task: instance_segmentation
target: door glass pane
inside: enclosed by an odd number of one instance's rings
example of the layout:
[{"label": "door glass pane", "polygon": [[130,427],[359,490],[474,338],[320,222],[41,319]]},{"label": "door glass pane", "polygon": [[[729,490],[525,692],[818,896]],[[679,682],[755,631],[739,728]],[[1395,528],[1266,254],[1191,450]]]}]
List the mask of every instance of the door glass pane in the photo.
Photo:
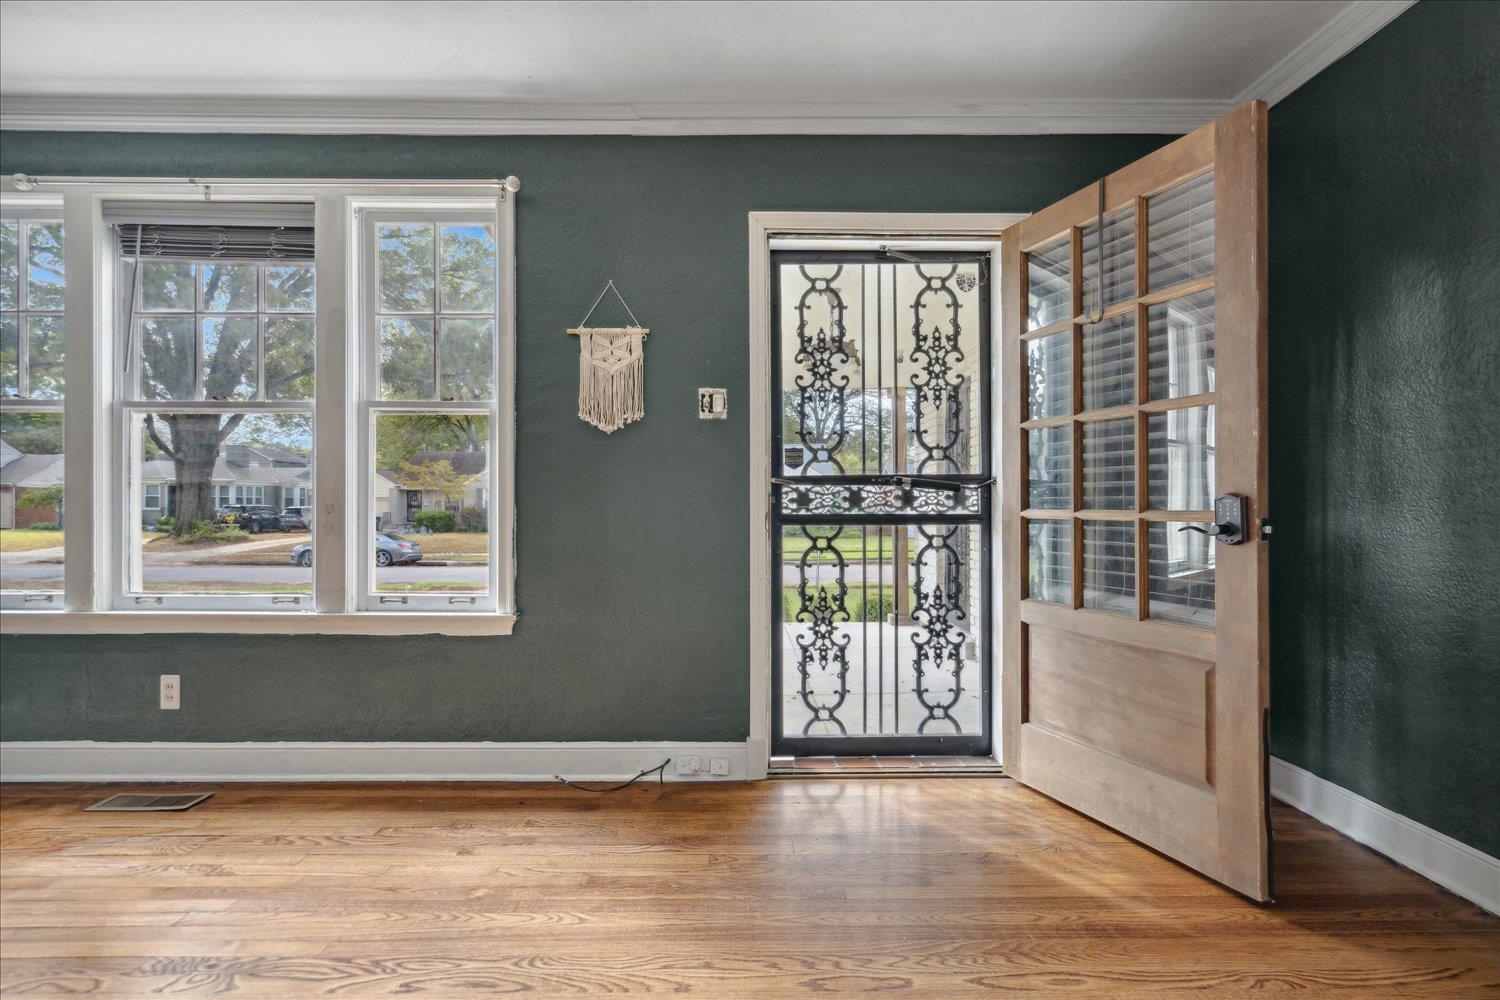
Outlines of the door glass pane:
[{"label": "door glass pane", "polygon": [[1215,543],[1214,538],[1192,531],[1183,531],[1188,522],[1155,522],[1148,525],[1149,565],[1149,617],[1205,627],[1214,626],[1214,585]]},{"label": "door glass pane", "polygon": [[1042,419],[1071,413],[1071,333],[1067,331],[1027,342],[1028,398],[1028,419]]},{"label": "door glass pane", "polygon": [[144,312],[190,312],[194,310],[194,269],[192,264],[145,261],[140,265],[140,310]]},{"label": "door glass pane", "polygon": [[1028,330],[1039,329],[1072,317],[1071,262],[1072,246],[1070,233],[1027,253],[1028,295]]},{"label": "door glass pane", "polygon": [[1083,545],[1083,607],[1132,616],[1136,613],[1134,598],[1135,592],[1135,528],[1133,522],[1097,521],[1085,520],[1082,525]]},{"label": "door glass pane", "polygon": [[1210,171],[1148,200],[1148,260],[1149,290],[1155,291],[1214,273],[1215,256],[1214,175]]},{"label": "door glass pane", "polygon": [[438,345],[439,397],[446,400],[487,400],[493,397],[493,321],[488,319],[459,319],[445,318],[441,320]]},{"label": "door glass pane", "polygon": [[265,398],[269,400],[306,400],[314,398],[315,321],[311,316],[277,316],[265,320]]},{"label": "door glass pane", "polygon": [[64,530],[65,520],[62,497],[64,452],[63,441],[63,418],[61,413],[4,413],[0,413],[0,450],[6,457],[6,495],[0,495],[7,521],[0,529],[0,591],[58,592],[62,590]]},{"label": "door glass pane", "polygon": [[383,318],[380,322],[380,380],[381,398],[404,400],[429,400],[434,398],[435,381],[434,362],[433,321],[429,319]]},{"label": "door glass pane", "polygon": [[218,400],[231,399],[251,399],[256,396],[258,377],[256,355],[257,319],[252,316],[238,317],[210,317],[203,320],[203,381],[205,398]]},{"label": "door glass pane", "polygon": [[13,314],[0,317],[0,396],[7,398],[16,397],[19,393],[19,318]]},{"label": "door glass pane", "polygon": [[378,414],[374,429],[376,460],[370,489],[375,532],[372,537],[374,590],[379,593],[425,593],[484,594],[489,591],[489,419],[464,413],[434,414]]},{"label": "door glass pane", "polygon": [[790,524],[781,529],[780,669],[781,735],[789,737],[928,736],[979,735],[983,733],[981,634],[982,528],[979,524]]},{"label": "door glass pane", "polygon": [[1111,317],[1100,324],[1082,326],[1082,382],[1083,410],[1089,410],[1135,403],[1135,380],[1136,326],[1134,313]]},{"label": "door glass pane", "polygon": [[65,323],[62,316],[32,316],[28,318],[28,339],[27,362],[29,377],[28,393],[31,398],[61,398],[64,393]]},{"label": "door glass pane", "polygon": [[[1136,248],[1135,211],[1132,205],[1105,216],[1104,307],[1135,297]],[[1083,285],[1085,314],[1098,308],[1098,296],[1099,230],[1095,219],[1083,227],[1083,268],[1081,278]]]},{"label": "door glass pane", "polygon": [[1148,505],[1151,509],[1197,511],[1211,509],[1215,488],[1214,406],[1206,405],[1150,414],[1148,420],[1149,467],[1148,474]]},{"label": "door glass pane", "polygon": [[38,310],[62,310],[65,306],[65,268],[62,223],[29,223],[27,227],[28,249],[27,272],[27,308]]},{"label": "door glass pane", "polygon": [[1072,519],[1028,521],[1028,597],[1034,600],[1071,605],[1072,553]]},{"label": "door glass pane", "polygon": [[187,316],[179,318],[149,318],[139,321],[139,341],[141,353],[140,377],[142,397],[149,400],[185,400],[195,398],[195,382],[197,334],[194,318]]},{"label": "door glass pane", "polygon": [[1151,399],[1155,400],[1213,392],[1215,385],[1214,350],[1214,289],[1203,291],[1149,307],[1148,315],[1149,385]]},{"label": "door glass pane", "polygon": [[18,309],[19,299],[19,224],[11,222],[0,223],[0,310],[12,311]]},{"label": "door glass pane", "polygon": [[476,225],[442,226],[440,235],[441,309],[445,312],[491,312],[495,309],[497,280],[495,241],[491,227]]},{"label": "door glass pane", "polygon": [[203,294],[203,312],[255,312],[258,307],[258,270],[255,264],[232,264],[221,263],[200,265]]},{"label": "door glass pane", "polygon": [[1071,451],[1068,426],[1041,428],[1027,431],[1028,445],[1028,495],[1027,506],[1034,509],[1068,509],[1071,505]]},{"label": "door glass pane", "polygon": [[380,312],[432,312],[434,305],[435,274],[434,269],[434,227],[430,225],[382,225],[377,230]]},{"label": "door glass pane", "polygon": [[265,266],[265,279],[266,293],[265,310],[269,312],[312,312],[315,308],[315,273],[313,265],[296,265],[292,266]]},{"label": "door glass pane", "polygon": [[1130,417],[1086,422],[1083,426],[1083,507],[1087,509],[1126,510],[1135,508],[1134,420]]}]

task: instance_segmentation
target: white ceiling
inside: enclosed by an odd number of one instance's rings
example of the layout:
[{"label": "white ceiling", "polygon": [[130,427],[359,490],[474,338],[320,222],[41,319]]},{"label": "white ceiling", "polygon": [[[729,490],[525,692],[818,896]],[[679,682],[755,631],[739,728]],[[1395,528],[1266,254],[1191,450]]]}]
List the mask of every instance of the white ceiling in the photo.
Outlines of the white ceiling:
[{"label": "white ceiling", "polygon": [[399,131],[1102,131],[1171,131],[1249,97],[1280,97],[1269,90],[1336,58],[1407,6],[1410,0],[1143,0],[960,2],[459,2],[455,0],[336,2],[5,0],[0,5],[0,107],[7,127],[130,127],[176,116],[186,126],[233,119],[239,130],[264,130],[279,120],[305,132],[330,124],[412,123]]}]

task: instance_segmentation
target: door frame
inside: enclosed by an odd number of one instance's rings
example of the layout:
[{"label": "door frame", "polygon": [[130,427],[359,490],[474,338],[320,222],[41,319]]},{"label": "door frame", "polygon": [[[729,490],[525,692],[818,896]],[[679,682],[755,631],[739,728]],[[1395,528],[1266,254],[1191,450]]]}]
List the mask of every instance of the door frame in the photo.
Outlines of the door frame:
[{"label": "door frame", "polygon": [[[747,778],[766,778],[770,759],[770,720],[772,716],[771,581],[770,498],[771,340],[775,318],[771,313],[771,250],[776,249],[873,250],[884,244],[899,249],[959,250],[988,252],[992,276],[1000,273],[1002,230],[1027,217],[1028,213],[880,213],[754,212],[748,213],[749,305],[749,428],[750,684],[749,734],[747,740]],[[1000,392],[992,394],[992,412],[1000,414],[1015,390],[998,377],[1002,296],[997,282],[991,293],[991,385],[1000,385]],[[990,553],[992,579],[998,581],[1008,550],[1003,549],[999,517],[991,522]],[[1003,720],[1000,701],[1002,684],[991,683],[991,719]],[[1003,760],[1003,725],[992,725],[994,759]],[[1001,623],[999,587],[991,587],[992,622]],[[999,434],[991,434],[991,468],[1000,469]],[[998,630],[988,638],[993,652],[1001,650]]]}]

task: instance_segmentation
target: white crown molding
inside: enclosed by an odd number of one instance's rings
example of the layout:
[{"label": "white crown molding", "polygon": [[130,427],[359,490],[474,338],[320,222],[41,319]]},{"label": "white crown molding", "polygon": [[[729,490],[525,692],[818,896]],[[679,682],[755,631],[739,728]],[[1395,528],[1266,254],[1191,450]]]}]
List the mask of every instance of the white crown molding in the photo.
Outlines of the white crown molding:
[{"label": "white crown molding", "polygon": [[1362,43],[1414,4],[1417,0],[1356,0],[1341,12],[1239,94],[1232,103],[1236,106],[1257,99],[1276,104]]},{"label": "white crown molding", "polygon": [[[747,775],[747,743],[628,742],[508,743],[470,742],[182,742],[7,741],[0,744],[0,782],[79,781],[552,781],[560,774],[572,780],[625,780],[672,757],[700,756],[702,774],[682,777],[669,765],[666,781],[744,780],[749,776],[765,776],[765,758]],[[712,779],[708,773],[711,757],[729,758],[729,776]]]},{"label": "white crown molding", "polygon": [[1482,852],[1278,758],[1270,758],[1270,783],[1273,796],[1490,912],[1500,914],[1500,861]]},{"label": "white crown molding", "polygon": [[1232,109],[1232,102],[1208,100],[999,101],[821,102],[788,104],[690,103],[559,105],[460,100],[397,101],[350,99],[140,97],[0,96],[0,129],[22,131],[100,131],[197,133],[489,135],[989,134],[1186,133]]}]

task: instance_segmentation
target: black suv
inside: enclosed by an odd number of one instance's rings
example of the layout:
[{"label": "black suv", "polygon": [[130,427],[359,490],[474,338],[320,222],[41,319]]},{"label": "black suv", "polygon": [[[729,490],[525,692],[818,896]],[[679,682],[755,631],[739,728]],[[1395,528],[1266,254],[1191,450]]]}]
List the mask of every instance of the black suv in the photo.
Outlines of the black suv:
[{"label": "black suv", "polygon": [[263,505],[236,505],[222,507],[215,521],[221,524],[235,525],[253,535],[272,530],[286,532],[290,530],[283,522],[276,508]]}]

